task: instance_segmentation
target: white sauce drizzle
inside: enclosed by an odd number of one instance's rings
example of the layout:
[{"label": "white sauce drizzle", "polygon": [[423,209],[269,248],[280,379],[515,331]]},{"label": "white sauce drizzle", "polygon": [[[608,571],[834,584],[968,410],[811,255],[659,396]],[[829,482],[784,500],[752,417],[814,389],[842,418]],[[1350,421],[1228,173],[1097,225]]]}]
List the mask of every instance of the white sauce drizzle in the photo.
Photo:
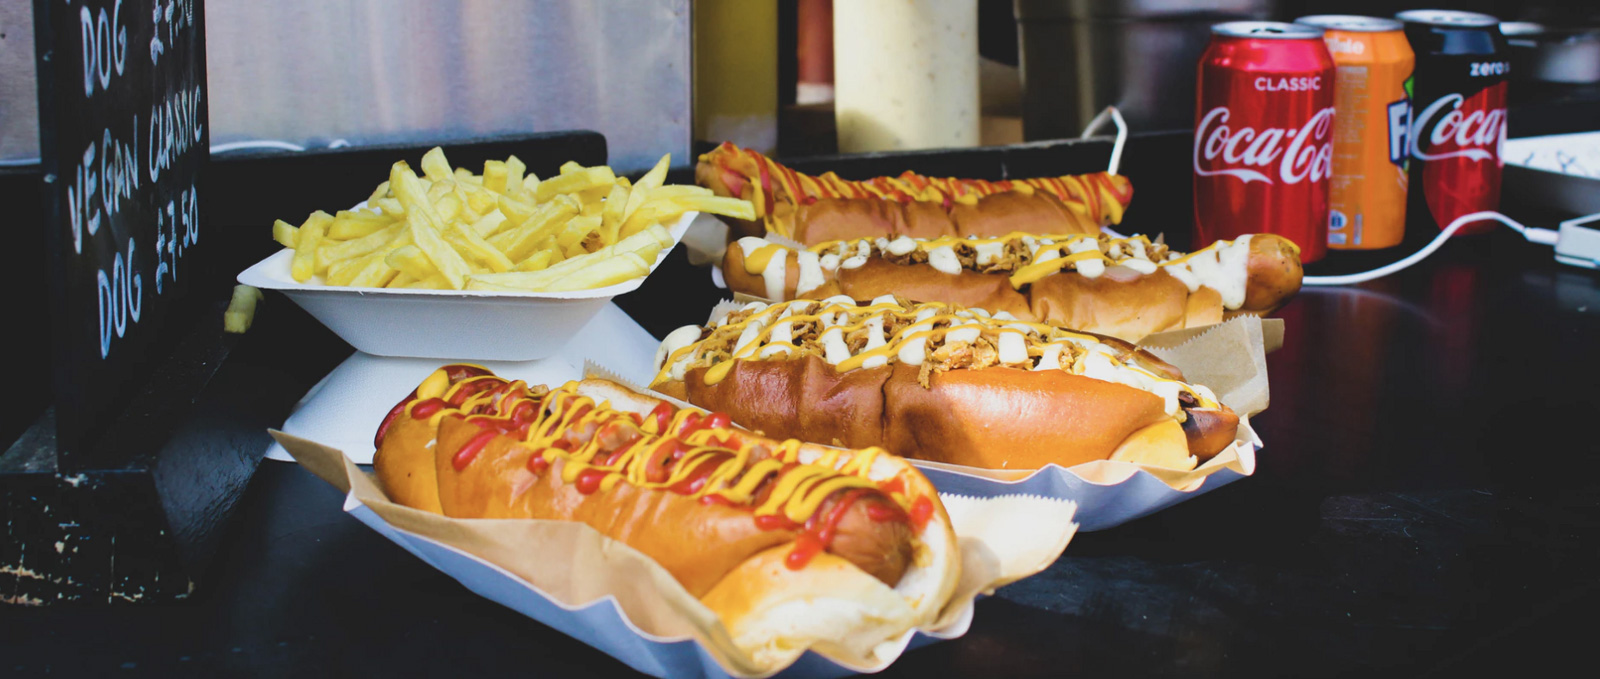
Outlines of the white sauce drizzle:
[{"label": "white sauce drizzle", "polygon": [[951,246],[941,246],[928,251],[928,264],[940,272],[952,275],[961,273],[962,265]]},{"label": "white sauce drizzle", "polygon": [[737,243],[742,250],[745,258],[748,258],[761,248],[771,244],[769,241],[759,237],[751,237],[747,236],[739,239]]},{"label": "white sauce drizzle", "polygon": [[979,243],[975,245],[976,256],[975,261],[978,266],[987,266],[998,261],[1003,256],[1006,244],[1002,241],[994,241],[986,243]]},{"label": "white sauce drizzle", "polygon": [[796,255],[799,272],[796,291],[796,295],[802,295],[823,285],[825,281],[825,276],[817,254],[808,250],[799,250]]},{"label": "white sauce drizzle", "polygon": [[694,325],[687,325],[674,330],[666,336],[655,354],[654,367],[658,372],[661,368],[663,363],[667,358],[678,350],[699,340],[702,330],[700,326]]},{"label": "white sauce drizzle", "polygon": [[781,249],[769,260],[762,274],[765,284],[767,298],[773,300],[782,300],[784,296],[787,271],[787,249]]}]

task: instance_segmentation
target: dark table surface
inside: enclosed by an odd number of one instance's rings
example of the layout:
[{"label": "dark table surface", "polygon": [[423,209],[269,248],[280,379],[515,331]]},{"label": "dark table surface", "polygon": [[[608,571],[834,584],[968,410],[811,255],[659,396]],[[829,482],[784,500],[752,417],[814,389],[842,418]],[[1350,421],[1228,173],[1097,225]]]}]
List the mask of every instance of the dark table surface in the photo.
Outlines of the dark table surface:
[{"label": "dark table surface", "polygon": [[[1591,428],[1600,420],[1593,381],[1600,372],[1600,274],[1558,265],[1545,248],[1503,232],[1457,240],[1414,269],[1354,288],[1305,291],[1280,312],[1287,328],[1285,348],[1269,356],[1272,406],[1254,422],[1266,444],[1255,476],[1143,519],[1103,532],[1080,534],[1051,568],[981,601],[968,635],[911,652],[885,672],[892,676],[1222,676],[1453,675],[1554,668],[1588,656],[1600,577],[1595,566],[1600,537],[1600,457]],[[292,463],[263,462],[208,579],[187,603],[112,607],[0,608],[0,672],[36,675],[414,676],[605,675],[630,671],[603,654],[470,592],[342,513],[341,494]],[[350,349],[282,298],[270,298],[217,379],[220,392],[240,412],[283,412]],[[720,294],[679,253],[640,292],[618,301],[657,335],[708,307]]]}]

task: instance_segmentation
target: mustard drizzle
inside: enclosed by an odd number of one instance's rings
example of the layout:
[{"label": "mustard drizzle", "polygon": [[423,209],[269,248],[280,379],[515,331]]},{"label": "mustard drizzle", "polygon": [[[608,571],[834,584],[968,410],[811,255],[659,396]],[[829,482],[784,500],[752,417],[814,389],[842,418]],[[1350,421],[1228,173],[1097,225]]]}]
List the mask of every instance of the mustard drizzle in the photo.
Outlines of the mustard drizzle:
[{"label": "mustard drizzle", "polygon": [[[642,489],[665,490],[689,479],[702,464],[715,464],[699,490],[686,496],[696,500],[713,495],[735,506],[749,506],[762,482],[773,473],[780,474],[765,502],[754,510],[754,516],[781,515],[795,523],[804,523],[815,514],[825,500],[837,491],[855,488],[882,489],[867,476],[882,449],[873,447],[855,451],[841,463],[842,450],[830,450],[808,464],[799,462],[801,441],[790,439],[777,443],[764,459],[752,462],[758,442],[730,427],[698,429],[683,437],[658,433],[656,418],[646,417],[644,424],[636,424],[630,414],[576,393],[576,383],[568,383],[539,399],[529,395],[525,383],[489,375],[468,377],[451,386],[443,368],[425,380],[406,412],[435,397],[449,401],[461,390],[481,380],[494,380],[500,384],[472,395],[456,407],[445,406],[429,417],[434,426],[447,414],[460,414],[470,421],[513,417],[520,403],[534,402],[539,411],[521,441],[554,468],[556,460],[562,460],[562,482],[572,484],[588,469],[604,472],[598,492],[607,492],[623,481]],[[596,464],[595,457],[601,453],[600,429],[615,422],[634,428],[642,435],[622,449],[607,454],[616,458],[610,465]],[[688,446],[682,457],[671,465],[666,481],[652,482],[648,480],[649,462],[665,447],[677,444]],[[571,451],[553,447],[569,429],[595,425],[594,433],[585,445]],[[681,430],[691,415],[703,414],[693,409],[678,409],[667,428],[670,433]],[[913,500],[907,493],[882,491],[908,513]],[[719,442],[737,434],[738,449],[722,447]]]},{"label": "mustard drizzle", "polygon": [[[1135,257],[1128,244],[1138,242],[1147,251],[1153,244],[1144,234],[1101,241],[1097,235],[1079,234],[1039,235],[1022,232],[1012,232],[1002,236],[986,238],[974,238],[955,236],[944,236],[928,239],[915,239],[917,250],[926,253],[941,247],[990,245],[998,243],[1007,244],[1027,238],[1054,241],[1050,244],[1038,246],[1032,254],[1033,263],[1017,268],[1009,278],[1012,287],[1017,289],[1060,271],[1069,264],[1098,259],[1110,266],[1133,260],[1150,261],[1154,266],[1161,267],[1182,264],[1197,255],[1217,248],[1231,246],[1234,241],[1224,240],[1217,241],[1202,249],[1158,262],[1148,258]],[[859,243],[866,242],[881,255],[882,251],[876,244],[876,238],[857,238],[822,242],[807,249],[820,255],[837,253],[842,257],[855,252]],[[757,249],[747,261],[747,270],[753,266],[752,259],[758,258],[762,267],[774,255],[785,247],[774,244]],[[1073,244],[1090,238],[1098,243],[1096,250],[1071,253],[1070,248]],[[1121,245],[1123,256],[1112,257],[1108,254],[1111,247]],[[1055,252],[1058,257],[1044,261],[1038,259],[1047,252]]]},{"label": "mustard drizzle", "polygon": [[[760,178],[763,165],[775,188],[782,188],[796,205],[807,198],[859,198],[867,196],[904,203],[909,201],[943,203],[947,197],[954,203],[973,205],[981,198],[1007,192],[1031,195],[1040,190],[1054,196],[1075,213],[1094,220],[1120,223],[1124,209],[1109,177],[1102,180],[1096,175],[1068,175],[997,181],[926,176],[907,171],[898,176],[883,176],[861,181],[845,180],[832,171],[813,176],[791,170],[763,154],[751,153],[727,142],[715,150],[756,162],[755,172],[744,179],[753,187],[752,202],[756,205],[758,216],[768,222],[768,229],[787,237],[792,236],[773,215],[767,213]],[[718,166],[731,169],[725,161]]]},{"label": "mustard drizzle", "polygon": [[[950,332],[975,326],[998,347],[998,336],[1005,332],[1021,332],[1022,327],[1032,331],[1022,333],[1029,343],[1037,345],[1055,344],[1064,341],[1061,370],[1073,374],[1082,374],[1080,359],[1090,350],[1077,342],[1099,343],[1099,338],[1042,323],[959,314],[959,308],[939,303],[922,303],[908,307],[885,302],[862,307],[852,303],[823,303],[810,300],[797,300],[768,306],[737,321],[722,326],[726,334],[739,336],[750,323],[760,321],[764,325],[753,341],[730,351],[728,357],[708,367],[702,378],[709,386],[725,379],[737,360],[786,360],[801,348],[792,342],[768,343],[775,324],[817,322],[819,343],[822,334],[837,328],[844,336],[866,327],[871,318],[879,313],[890,314],[911,320],[879,347],[856,354],[834,366],[836,372],[846,372],[859,368],[872,357],[883,356],[892,362],[909,343],[944,336]],[[1214,408],[1220,405],[1186,383],[1157,375],[1115,355],[1106,355],[1113,368],[1135,371],[1150,381],[1173,383],[1194,396],[1202,407]],[[709,337],[678,349],[666,358],[652,383],[657,384],[670,380],[673,365],[696,355]],[[760,358],[765,347],[774,345],[790,347],[772,358]],[[781,316],[793,304],[818,306],[805,312]],[[844,314],[844,321],[829,325],[822,323],[822,316]],[[941,311],[921,321],[914,320],[925,308]]]}]

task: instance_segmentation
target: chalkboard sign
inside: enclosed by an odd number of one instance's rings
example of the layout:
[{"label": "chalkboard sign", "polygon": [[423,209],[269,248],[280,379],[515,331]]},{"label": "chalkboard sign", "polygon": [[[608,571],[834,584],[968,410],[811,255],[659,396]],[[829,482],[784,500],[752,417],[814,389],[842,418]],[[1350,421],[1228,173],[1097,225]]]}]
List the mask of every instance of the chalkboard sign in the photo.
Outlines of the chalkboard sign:
[{"label": "chalkboard sign", "polygon": [[194,314],[184,292],[203,254],[198,204],[204,189],[201,180],[209,152],[203,3],[198,0],[35,0],[34,9],[48,240],[58,444],[64,469],[74,467],[148,378],[154,366],[170,352],[172,328]]}]

